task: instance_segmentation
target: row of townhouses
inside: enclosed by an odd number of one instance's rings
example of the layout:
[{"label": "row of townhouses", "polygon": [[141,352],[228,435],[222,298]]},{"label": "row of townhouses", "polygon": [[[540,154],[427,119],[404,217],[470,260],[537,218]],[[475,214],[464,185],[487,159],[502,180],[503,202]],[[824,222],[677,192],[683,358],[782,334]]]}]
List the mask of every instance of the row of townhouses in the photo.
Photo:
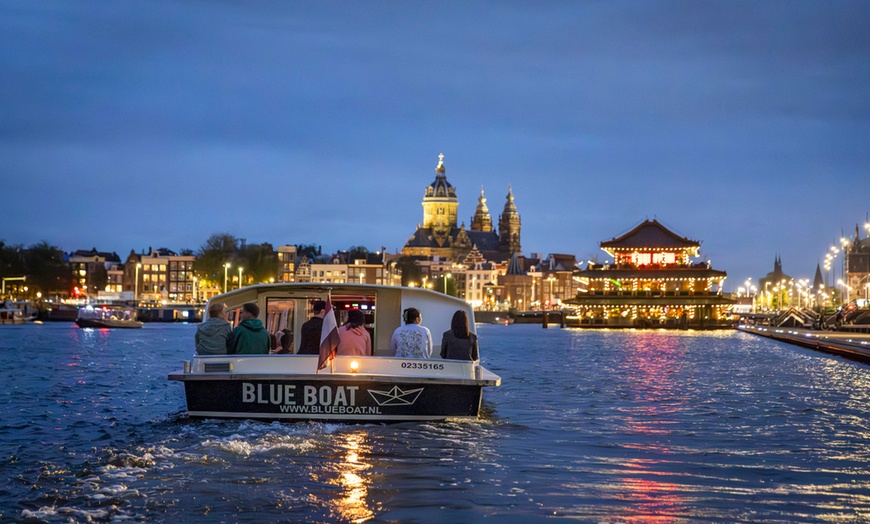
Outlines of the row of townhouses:
[{"label": "row of townhouses", "polygon": [[[530,257],[512,256],[510,260],[499,262],[487,261],[476,249],[460,263],[437,255],[412,257],[418,269],[419,278],[403,280],[405,285],[426,287],[463,298],[479,309],[526,308],[552,306],[577,295],[580,287],[574,275],[576,261],[572,255],[552,254],[544,258],[535,253]],[[194,271],[195,255],[178,255],[165,247],[130,253],[124,262],[115,252],[101,252],[95,249],[76,251],[68,256],[75,282],[70,298],[97,301],[121,301],[181,303],[202,302],[224,291],[255,283],[251,278],[229,265],[217,279],[198,278]],[[399,264],[400,254],[372,253],[364,258],[348,260],[346,252],[311,258],[297,255],[297,245],[279,246],[274,254],[277,262],[275,275],[268,282],[289,282],[358,283],[388,285],[403,285],[402,269]]]}]

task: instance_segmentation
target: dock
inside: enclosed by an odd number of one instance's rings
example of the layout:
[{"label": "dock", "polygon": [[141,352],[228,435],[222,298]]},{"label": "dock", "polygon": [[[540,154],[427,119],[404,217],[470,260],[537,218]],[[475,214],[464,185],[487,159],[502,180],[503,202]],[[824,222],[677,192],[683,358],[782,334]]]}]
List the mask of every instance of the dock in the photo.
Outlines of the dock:
[{"label": "dock", "polygon": [[866,330],[853,329],[848,331],[837,331],[815,330],[800,328],[767,326],[763,325],[740,325],[738,330],[833,354],[870,363],[870,329]]}]

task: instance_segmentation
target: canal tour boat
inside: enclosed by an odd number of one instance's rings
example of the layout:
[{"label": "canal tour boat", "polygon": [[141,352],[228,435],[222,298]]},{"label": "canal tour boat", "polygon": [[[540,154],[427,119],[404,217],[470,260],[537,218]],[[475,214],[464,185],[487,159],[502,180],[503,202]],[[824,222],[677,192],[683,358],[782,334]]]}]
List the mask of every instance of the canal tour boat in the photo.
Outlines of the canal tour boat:
[{"label": "canal tour boat", "polygon": [[[228,292],[210,300],[227,305],[227,318],[234,326],[238,324],[242,305],[252,301],[260,306],[260,319],[271,334],[289,333],[293,340],[290,354],[193,355],[192,361],[185,361],[183,371],[169,374],[168,379],[184,382],[188,416],[194,418],[235,418],[296,421],[390,422],[479,417],[483,387],[500,385],[501,379],[477,362],[440,359],[441,334],[450,329],[452,317],[457,310],[464,310],[469,318],[469,329],[475,333],[473,310],[467,302],[427,289],[378,285],[334,283],[286,283],[255,285]],[[318,370],[320,355],[297,355],[302,324],[311,317],[312,304],[320,299],[331,305],[336,324],[340,326],[351,309],[361,310],[365,316],[365,326],[371,336],[374,356],[336,356]],[[431,359],[394,357],[389,348],[392,332],[401,325],[402,311],[413,306],[421,311],[425,325],[432,331],[434,348]],[[334,325],[327,318],[323,325]]]},{"label": "canal tour boat", "polygon": [[130,307],[106,305],[87,305],[79,308],[75,323],[82,328],[141,328],[144,324],[136,319],[136,310]]}]

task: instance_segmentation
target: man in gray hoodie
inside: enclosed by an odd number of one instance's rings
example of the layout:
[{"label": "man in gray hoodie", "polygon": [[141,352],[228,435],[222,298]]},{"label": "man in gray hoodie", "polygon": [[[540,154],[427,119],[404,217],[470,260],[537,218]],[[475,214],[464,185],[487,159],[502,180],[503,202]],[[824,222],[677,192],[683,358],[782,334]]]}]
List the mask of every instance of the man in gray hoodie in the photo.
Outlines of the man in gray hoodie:
[{"label": "man in gray hoodie", "polygon": [[227,354],[228,343],[232,328],[231,324],[226,320],[226,308],[225,304],[219,303],[213,303],[209,305],[208,314],[208,319],[199,325],[195,334],[196,350],[197,354]]}]

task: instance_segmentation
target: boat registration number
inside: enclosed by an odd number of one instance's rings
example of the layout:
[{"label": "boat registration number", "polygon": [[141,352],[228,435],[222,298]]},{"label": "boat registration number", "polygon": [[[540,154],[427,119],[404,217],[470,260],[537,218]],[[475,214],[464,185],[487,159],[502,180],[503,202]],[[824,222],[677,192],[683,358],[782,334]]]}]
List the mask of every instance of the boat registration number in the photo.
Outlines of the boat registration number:
[{"label": "boat registration number", "polygon": [[401,365],[402,368],[413,369],[423,369],[444,370],[444,364],[438,363],[416,362],[403,362]]}]

